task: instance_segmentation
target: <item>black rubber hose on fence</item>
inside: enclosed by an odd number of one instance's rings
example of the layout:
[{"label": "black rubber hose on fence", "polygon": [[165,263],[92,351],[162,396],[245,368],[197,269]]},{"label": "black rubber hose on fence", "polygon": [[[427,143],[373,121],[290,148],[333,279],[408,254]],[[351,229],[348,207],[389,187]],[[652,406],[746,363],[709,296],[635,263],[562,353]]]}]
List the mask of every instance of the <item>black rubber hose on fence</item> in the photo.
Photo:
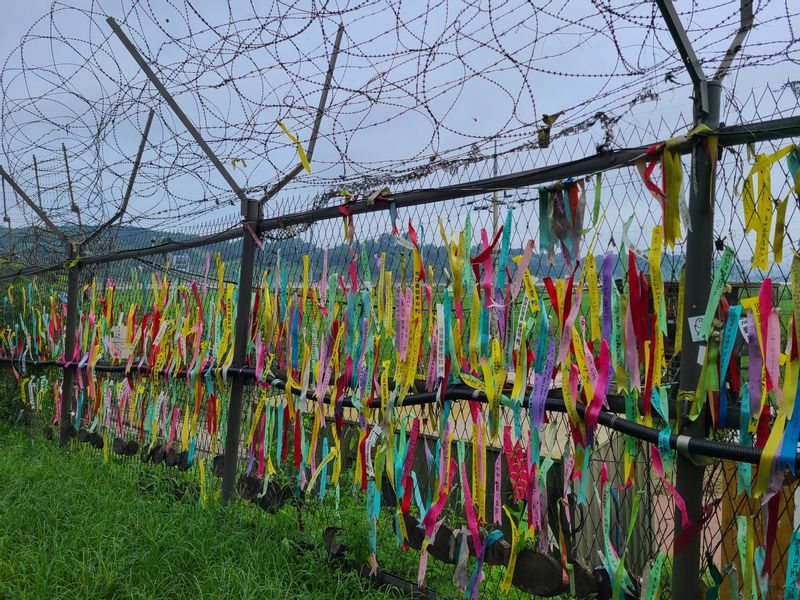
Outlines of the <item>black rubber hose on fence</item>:
[{"label": "black rubber hose on fence", "polygon": [[[699,456],[755,464],[760,464],[762,452],[760,448],[751,447],[671,433],[668,443],[672,449]],[[660,430],[628,420],[611,411],[601,410],[598,415],[598,424],[651,444],[658,444]],[[472,400],[484,403],[488,402],[486,394],[464,386],[456,386],[448,389],[445,395],[445,400],[456,401],[465,401]],[[403,406],[421,406],[437,402],[437,392],[421,392],[406,396],[403,401]],[[552,390],[545,403],[546,411],[565,413],[566,407],[558,389],[554,395]],[[116,365],[105,363],[99,363],[92,368],[97,371],[103,372],[124,373],[128,368],[123,364]],[[26,367],[36,368],[64,366],[63,361],[46,360],[25,362]],[[235,373],[255,377],[254,368],[229,368],[228,373]],[[269,384],[279,389],[285,389],[285,380],[273,379]],[[130,370],[135,373],[151,372],[151,368],[134,365]],[[19,359],[0,357],[0,362],[19,365],[23,364]],[[581,417],[585,416],[586,406],[578,403],[575,408]],[[342,403],[343,407],[350,408],[354,406],[351,400],[345,399]],[[369,407],[378,408],[382,405],[380,400],[370,402]],[[306,396],[308,400],[317,401],[312,391],[307,391]],[[800,468],[800,455],[795,454],[795,469]],[[187,376],[188,371],[182,370],[173,375],[177,377]],[[327,404],[331,403],[330,395],[326,394],[322,401]],[[611,405],[613,409],[621,412],[625,407]],[[524,399],[521,407],[527,409],[529,403]],[[728,412],[738,415],[738,410],[732,409]],[[293,390],[294,395],[299,395],[299,390]],[[210,370],[206,369],[200,373],[205,374]]]},{"label": "black rubber hose on fence", "polygon": [[[734,444],[676,434],[672,433],[669,440],[670,448],[691,454],[724,460],[759,464],[762,452],[760,448],[742,446]],[[610,429],[636,438],[651,444],[658,444],[660,430],[633,422],[606,410],[600,410],[598,417],[598,423]],[[486,395],[470,388],[456,387],[448,390],[445,396],[446,400],[457,401],[473,400],[484,403],[488,402]],[[437,395],[434,391],[406,396],[402,406],[416,406],[429,404],[437,400]],[[566,413],[566,405],[561,397],[548,396],[545,405],[546,411]],[[586,406],[578,403],[575,408],[581,417],[585,416]],[[273,380],[272,385],[281,389],[285,389],[285,381]],[[800,456],[795,455],[795,469],[800,468]],[[354,407],[350,400],[343,400],[343,407]],[[371,408],[380,408],[380,401],[370,403]],[[315,400],[312,391],[305,394],[309,400]],[[330,396],[326,395],[323,402],[330,404]],[[522,408],[528,408],[528,403],[525,399],[522,404]],[[299,390],[292,392],[299,396]]]}]

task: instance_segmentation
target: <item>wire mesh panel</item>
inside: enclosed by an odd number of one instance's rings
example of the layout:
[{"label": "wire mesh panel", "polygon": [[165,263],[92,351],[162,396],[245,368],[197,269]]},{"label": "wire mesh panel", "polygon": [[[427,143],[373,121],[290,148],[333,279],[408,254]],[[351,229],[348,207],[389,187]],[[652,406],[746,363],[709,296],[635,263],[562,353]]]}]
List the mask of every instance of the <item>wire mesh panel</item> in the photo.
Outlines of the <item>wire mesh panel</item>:
[{"label": "wire mesh panel", "polygon": [[[460,198],[397,206],[404,190],[357,195],[344,191],[332,219],[302,212],[290,227],[275,219],[243,224],[223,220],[191,231],[118,230],[100,240],[111,253],[73,258],[47,271],[6,280],[0,340],[22,422],[66,425],[72,446],[140,470],[143,490],[167,475],[173,494],[215,504],[225,464],[236,464],[235,492],[267,513],[290,514],[317,544],[321,539],[333,555],[441,591],[499,597],[610,594],[669,597],[674,553],[701,535],[706,586],[761,587],[778,596],[791,582],[796,481],[783,481],[783,468],[794,469],[793,414],[780,395],[782,382],[797,382],[793,284],[797,150],[774,142],[718,151],[714,279],[720,292],[706,315],[682,314],[690,163],[682,154],[686,139],[651,145],[687,132],[685,121],[672,125],[632,131],[625,144],[643,148],[632,165],[569,179],[496,191],[484,185],[461,191]],[[675,487],[676,418],[686,410],[708,412],[710,441],[695,456],[721,457],[743,449],[771,448],[757,457],[707,464],[701,520],[685,518],[681,493]],[[242,365],[234,365],[235,329],[244,240],[257,248]],[[687,404],[678,389],[681,336],[706,335],[702,382]],[[499,166],[479,161],[453,172],[436,171],[406,186],[465,184],[491,175]],[[582,145],[555,144],[548,154],[506,157],[502,171],[549,160],[569,161],[588,152]],[[246,378],[235,458],[224,454],[234,378]],[[66,351],[67,272],[78,273],[76,350]],[[62,414],[62,369],[76,373],[67,415]],[[781,115],[789,92],[770,97]],[[765,117],[764,96],[752,102],[757,117]],[[713,151],[710,138],[693,142]],[[323,214],[326,202],[311,202]]]},{"label": "wire mesh panel", "polygon": [[[461,202],[415,208],[387,219],[391,213],[372,213],[356,219],[312,224],[297,237],[269,231],[259,250],[257,286],[252,303],[249,365],[258,384],[248,388],[241,431],[239,495],[274,511],[303,489],[305,521],[319,531],[332,526],[348,528],[353,518],[361,519],[373,481],[366,474],[366,436],[379,425],[395,429],[389,445],[412,455],[393,464],[413,466],[381,478],[386,515],[376,518],[366,532],[373,561],[391,554],[394,536],[405,546],[435,497],[452,496],[439,531],[462,532],[432,552],[428,584],[447,588],[449,566],[470,545],[468,513],[476,509],[478,522],[489,531],[496,528],[512,540],[511,528],[538,529],[538,539],[519,560],[544,561],[527,574],[546,580],[551,590],[566,590],[562,562],[582,571],[570,578],[572,585],[596,585],[592,569],[611,539],[619,549],[632,514],[633,488],[616,490],[608,496],[611,530],[605,530],[595,488],[627,478],[624,455],[632,450],[620,434],[599,429],[586,465],[575,465],[568,417],[552,412],[547,425],[531,427],[527,392],[510,404],[493,408],[462,398],[447,398],[442,377],[437,375],[439,320],[459,318],[485,328],[488,338],[458,325],[459,341],[462,362],[507,329],[503,344],[491,342],[500,377],[496,382],[498,396],[510,394],[515,372],[511,328],[499,322],[485,323],[473,267],[464,261],[457,271],[452,248],[441,236],[440,216],[446,237],[456,223]],[[78,361],[80,366],[72,417],[76,438],[102,450],[104,456],[134,454],[146,462],[200,472],[204,496],[208,471],[218,471],[227,407],[226,369],[229,365],[240,242],[235,240],[189,253],[172,253],[94,265],[82,271]],[[488,257],[498,269],[508,260],[508,277],[517,276],[509,257],[523,255],[527,235],[536,231],[534,211],[502,210],[508,235]],[[557,300],[531,278],[523,294],[508,303],[507,322],[527,325],[528,312],[554,315],[559,308]],[[327,374],[332,358],[345,364],[372,364],[376,370],[358,383],[342,379],[342,390],[317,412],[318,394],[339,385]],[[580,262],[576,256],[549,259],[538,252],[528,258],[530,276],[566,281]],[[485,210],[461,227],[474,242],[462,242],[462,251],[475,256],[501,228]],[[656,551],[651,528],[630,542],[637,552],[629,564],[631,575],[640,576]],[[412,310],[418,310],[418,356],[399,359],[397,329],[406,326]],[[538,438],[536,465],[543,465],[538,514],[530,517],[531,474],[524,454],[532,449],[531,436]],[[507,593],[506,568],[497,565],[487,571],[486,594]],[[389,378],[398,389],[405,368],[411,376],[403,396],[430,399],[408,405],[390,394]],[[474,355],[472,368],[456,365],[479,392],[487,380]],[[389,563],[410,579],[421,579],[416,559]],[[360,346],[374,314],[378,312],[379,339],[366,349]],[[524,579],[527,569],[519,568],[517,589],[548,591]],[[616,171],[621,185],[639,187],[635,172]],[[452,308],[452,280],[467,277]],[[572,469],[582,472],[579,494],[572,490]],[[578,305],[580,318],[591,319],[589,303]],[[558,336],[558,327],[541,330],[540,339]],[[55,347],[39,359],[59,359],[59,348]],[[633,210],[627,195],[616,210]],[[435,470],[444,463],[448,484]],[[377,546],[378,523],[395,535],[383,531]],[[617,184],[606,178],[606,194]],[[587,184],[565,182],[566,190]],[[405,445],[415,438],[417,451]],[[517,537],[513,551],[523,550]]]},{"label": "wire mesh panel", "polygon": [[[798,191],[796,184],[796,151],[782,139],[722,152],[719,159],[714,229],[717,263],[722,261],[726,246],[733,250],[734,259],[725,294],[730,307],[718,315],[721,320],[741,305],[742,323],[751,323],[765,313],[772,322],[774,343],[786,352],[786,369],[781,381],[790,376],[797,344],[792,325],[797,314],[792,289],[792,271],[796,258]],[[762,458],[758,468],[730,462],[718,462],[707,470],[705,501],[711,509],[703,540],[705,565],[733,565],[737,570],[722,583],[722,594],[733,585],[746,594],[757,585],[764,597],[781,597],[797,584],[788,574],[792,566],[792,533],[799,526],[795,513],[795,466],[791,460],[774,460],[769,456]],[[717,439],[760,448],[768,446],[774,431],[783,434],[781,415],[786,415],[785,398],[769,384],[762,386],[758,349],[754,352],[757,336],[746,331],[746,324],[730,351],[731,377],[721,376],[721,384],[741,398],[741,404],[731,407],[737,413],[728,418],[732,431],[715,433]],[[762,89],[730,100],[730,112],[751,121],[796,114],[799,99],[790,86]],[[766,553],[766,557],[749,565],[751,553],[736,540],[749,538],[756,551]],[[789,425],[782,453],[795,457],[796,439]],[[772,471],[769,484],[758,481]],[[765,359],[772,353],[762,341]],[[759,308],[753,308],[754,297],[759,299]],[[782,469],[788,469],[785,482]]]}]

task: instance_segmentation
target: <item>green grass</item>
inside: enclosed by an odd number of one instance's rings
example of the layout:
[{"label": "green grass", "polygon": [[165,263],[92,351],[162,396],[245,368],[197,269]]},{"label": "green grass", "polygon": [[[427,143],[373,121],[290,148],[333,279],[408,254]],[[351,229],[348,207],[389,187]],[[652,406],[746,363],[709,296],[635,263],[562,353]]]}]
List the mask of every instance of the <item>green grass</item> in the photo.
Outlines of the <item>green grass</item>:
[{"label": "green grass", "polygon": [[[105,464],[93,451],[61,450],[46,441],[0,424],[0,598],[116,599],[245,598],[386,598],[399,596],[371,586],[351,571],[338,570],[330,564],[320,542],[315,549],[302,546],[296,520],[286,511],[270,517],[253,507],[239,503],[225,509],[213,502],[203,510],[195,493],[177,502],[161,488],[150,494],[142,491],[138,482],[146,469],[132,464]],[[155,480],[151,470],[148,481]]]}]

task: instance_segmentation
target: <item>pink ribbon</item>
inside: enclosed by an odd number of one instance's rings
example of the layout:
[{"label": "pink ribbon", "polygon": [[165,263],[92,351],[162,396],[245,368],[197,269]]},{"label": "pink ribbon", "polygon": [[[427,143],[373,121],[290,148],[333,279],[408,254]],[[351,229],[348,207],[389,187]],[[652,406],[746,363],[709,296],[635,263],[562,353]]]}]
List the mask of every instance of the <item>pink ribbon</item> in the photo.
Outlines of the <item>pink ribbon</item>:
[{"label": "pink ribbon", "polygon": [[167,448],[171,447],[177,432],[177,425],[179,420],[180,414],[180,407],[174,407],[172,414],[172,418],[170,428],[169,437],[167,443]]},{"label": "pink ribbon", "polygon": [[476,556],[480,555],[482,544],[480,537],[477,521],[475,516],[473,503],[466,470],[466,465],[462,463],[461,468],[461,476],[464,495],[464,500],[466,516],[469,530],[473,541],[473,545]]},{"label": "pink ribbon", "polygon": [[666,487],[673,497],[676,506],[681,516],[681,529],[684,530],[692,524],[692,521],[689,517],[685,502],[680,494],[666,479],[660,454],[656,445],[650,445],[651,457],[653,465],[664,486]]},{"label": "pink ribbon", "polygon": [[524,250],[523,255],[516,271],[512,286],[512,299],[515,301],[521,288],[525,272],[531,260],[533,247],[533,240],[528,240]]},{"label": "pink ribbon", "polygon": [[423,519],[422,525],[424,526],[426,538],[431,541],[433,535],[436,522],[447,501],[457,467],[455,460],[451,459],[449,473],[449,478],[447,486],[440,486],[439,499],[430,508]]},{"label": "pink ribbon", "polygon": [[415,417],[412,423],[412,428],[410,437],[406,452],[402,475],[402,483],[404,491],[403,503],[402,506],[404,514],[407,513],[413,492],[413,483],[410,475],[419,435],[420,425],[419,419]]},{"label": "pink ribbon", "polygon": [[593,438],[593,433],[596,426],[600,410],[605,403],[605,398],[607,391],[610,371],[608,367],[610,358],[608,340],[603,339],[601,343],[601,349],[598,361],[598,366],[596,383],[594,387],[594,395],[591,400],[585,416],[587,441],[590,445]]},{"label": "pink ribbon", "polygon": [[625,325],[626,364],[629,374],[631,387],[641,392],[641,384],[638,360],[638,354],[635,331],[630,302],[626,308]]},{"label": "pink ribbon", "polygon": [[778,385],[779,379],[779,367],[780,339],[781,333],[779,316],[777,309],[773,308],[769,311],[767,322],[765,353],[765,367],[775,395],[777,405],[781,407],[781,386]]}]

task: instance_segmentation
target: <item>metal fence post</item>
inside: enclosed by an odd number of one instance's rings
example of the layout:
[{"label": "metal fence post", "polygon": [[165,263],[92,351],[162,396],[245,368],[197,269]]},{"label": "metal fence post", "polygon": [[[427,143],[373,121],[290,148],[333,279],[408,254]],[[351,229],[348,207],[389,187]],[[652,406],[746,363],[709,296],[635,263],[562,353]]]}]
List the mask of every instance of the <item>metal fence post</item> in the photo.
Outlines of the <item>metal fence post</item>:
[{"label": "metal fence post", "polygon": [[243,395],[246,377],[241,373],[241,369],[245,364],[250,328],[249,329],[256,242],[254,236],[257,229],[257,222],[260,218],[260,206],[258,201],[248,200],[244,217],[243,232],[236,320],[235,325],[233,358],[232,365],[232,383],[228,413],[224,455],[222,495],[222,503],[228,503],[232,497],[235,488],[241,425]]},{"label": "metal fence post", "polygon": [[[691,231],[687,233],[686,272],[683,313],[684,317],[684,331],[689,331],[687,318],[704,314],[710,293],[713,258],[713,221],[715,199],[716,157],[709,156],[703,144],[697,144],[692,151],[689,210],[691,221]],[[698,534],[679,551],[674,549],[672,591],[675,598],[700,598],[701,548],[702,536]],[[676,489],[685,501],[689,519],[699,521],[702,511],[705,466],[679,451],[676,463]],[[701,369],[698,359],[701,343],[692,341],[692,335],[684,335],[681,348],[679,401],[694,395]],[[703,124],[715,129],[719,124],[721,85],[715,81],[707,81],[707,110],[702,110],[699,86],[695,86],[694,119],[696,125]],[[686,418],[687,402],[679,402],[680,433],[687,436],[704,438],[706,434],[705,414],[701,414],[694,422]],[[681,532],[681,513],[675,509],[675,540]]]},{"label": "metal fence post", "polygon": [[60,434],[60,442],[62,446],[66,446],[70,439],[71,413],[73,402],[75,373],[77,366],[74,360],[76,344],[80,279],[80,263],[71,264],[78,257],[79,245],[70,241],[67,245],[68,264],[67,269],[68,286],[67,293],[67,310],[65,328],[64,360],[61,405]]}]

